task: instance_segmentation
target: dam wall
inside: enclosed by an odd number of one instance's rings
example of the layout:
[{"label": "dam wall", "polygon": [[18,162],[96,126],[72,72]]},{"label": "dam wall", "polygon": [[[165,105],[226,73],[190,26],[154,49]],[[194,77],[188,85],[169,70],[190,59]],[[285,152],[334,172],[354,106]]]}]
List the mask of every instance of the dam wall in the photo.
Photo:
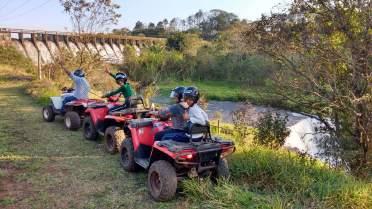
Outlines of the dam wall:
[{"label": "dam wall", "polygon": [[132,36],[126,36],[107,34],[79,34],[67,32],[46,31],[5,28],[0,28],[0,45],[5,43],[13,46],[21,53],[32,60],[35,65],[42,65],[52,63],[62,50],[67,50],[75,55],[81,50],[86,50],[93,54],[99,54],[104,61],[114,64],[121,64],[125,59],[123,51],[126,45],[129,45],[135,47],[137,54],[140,54],[142,48],[151,46],[155,44],[164,44],[166,40],[159,38]]}]

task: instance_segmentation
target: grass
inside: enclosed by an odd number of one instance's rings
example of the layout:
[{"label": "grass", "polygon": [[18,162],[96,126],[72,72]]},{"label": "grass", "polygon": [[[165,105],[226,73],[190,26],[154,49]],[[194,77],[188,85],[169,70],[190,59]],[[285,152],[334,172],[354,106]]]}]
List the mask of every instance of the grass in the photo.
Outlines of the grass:
[{"label": "grass", "polygon": [[286,105],[285,103],[277,97],[270,94],[271,91],[269,87],[252,87],[232,82],[218,81],[200,81],[196,82],[190,81],[170,81],[166,82],[159,83],[159,91],[160,95],[165,96],[169,96],[171,90],[177,86],[197,86],[200,90],[202,95],[204,95],[208,100],[227,101],[236,101],[234,102],[243,101],[248,101],[253,104],[277,106],[277,107]]},{"label": "grass", "polygon": [[160,94],[163,96],[168,96],[173,88],[177,86],[196,86],[201,90],[201,94],[205,95],[207,99],[211,100],[228,101],[243,101],[250,100],[256,103],[262,103],[266,94],[265,92],[266,88],[256,88],[243,86],[240,84],[232,82],[216,81],[200,81],[196,82],[190,81],[171,81],[167,82],[159,83]]},{"label": "grass", "polygon": [[[81,132],[70,132],[65,129],[61,117],[53,123],[45,123],[41,117],[41,107],[39,103],[24,94],[24,87],[29,81],[17,80],[6,80],[0,80],[0,169],[1,173],[0,184],[0,208],[102,208],[189,208],[189,201],[184,196],[178,196],[175,200],[165,203],[158,203],[153,201],[148,193],[146,185],[146,172],[132,173],[125,172],[120,166],[118,155],[110,155],[105,152],[101,141],[95,142],[84,140]],[[10,72],[4,68],[0,68],[0,77]]]},{"label": "grass", "polygon": [[372,183],[367,181],[360,180],[340,170],[331,169],[326,165],[315,160],[284,150],[275,150],[260,146],[254,145],[244,140],[239,140],[236,144],[238,149],[229,159],[229,163],[232,175],[230,181],[223,180],[214,185],[207,181],[189,180],[185,182],[185,194],[194,201],[202,203],[207,208],[346,208],[365,209],[372,208]]}]

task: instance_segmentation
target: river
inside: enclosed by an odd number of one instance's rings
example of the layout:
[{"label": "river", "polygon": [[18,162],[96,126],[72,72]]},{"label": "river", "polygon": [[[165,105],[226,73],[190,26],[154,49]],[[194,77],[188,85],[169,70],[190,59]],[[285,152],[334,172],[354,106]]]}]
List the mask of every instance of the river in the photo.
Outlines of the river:
[{"label": "river", "polygon": [[[268,112],[274,113],[278,113],[283,116],[288,116],[287,128],[290,130],[290,135],[286,138],[284,146],[289,149],[299,151],[297,152],[305,153],[313,157],[327,162],[335,160],[327,158],[323,156],[322,157],[323,149],[318,146],[318,141],[328,134],[320,134],[316,132],[322,124],[317,120],[298,113],[288,111],[281,109],[257,105],[254,105],[241,102],[221,101],[213,101],[209,101],[205,108],[210,119],[218,119],[223,122],[228,123],[232,123],[232,116],[235,111],[243,108],[246,113],[246,121],[250,124],[254,125],[262,115]],[[152,102],[163,106],[171,103],[170,99],[166,97],[157,97],[152,99]]]}]

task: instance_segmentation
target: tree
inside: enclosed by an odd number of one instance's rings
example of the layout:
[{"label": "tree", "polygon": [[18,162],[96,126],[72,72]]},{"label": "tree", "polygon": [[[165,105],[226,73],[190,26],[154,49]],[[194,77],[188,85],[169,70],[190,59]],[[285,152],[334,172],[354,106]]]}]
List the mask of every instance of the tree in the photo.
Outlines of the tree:
[{"label": "tree", "polygon": [[[64,10],[70,17],[74,31],[78,33],[78,37],[73,37],[82,44],[83,48],[80,49],[77,55],[80,61],[80,67],[84,65],[89,65],[89,63],[93,63],[97,62],[101,60],[99,53],[94,55],[92,59],[88,59],[89,56],[85,55],[90,51],[86,49],[86,44],[91,41],[91,37],[82,33],[86,33],[101,32],[105,27],[113,24],[117,24],[119,19],[122,16],[116,11],[121,7],[117,4],[115,4],[110,0],[60,0],[61,5],[63,6]],[[64,58],[61,56],[62,60]]]},{"label": "tree", "polygon": [[170,22],[169,29],[171,32],[175,32],[176,31],[178,27],[179,21],[177,18],[173,18]]},{"label": "tree", "polygon": [[371,144],[372,116],[372,74],[370,62],[371,58],[371,9],[369,0],[360,0],[356,1],[342,0],[297,0],[292,3],[288,10],[267,16],[262,16],[261,20],[253,23],[253,27],[245,33],[245,41],[254,49],[271,57],[280,65],[280,69],[273,78],[278,88],[277,94],[290,101],[299,109],[308,113],[309,117],[315,117],[323,123],[325,131],[330,134],[332,139],[337,141],[338,146],[341,146],[346,153],[350,148],[358,147],[351,152],[359,151],[351,160],[342,155],[353,166],[364,166],[368,164],[368,152]]},{"label": "tree", "polygon": [[134,28],[133,27],[133,31],[141,31],[145,29],[145,28],[144,24],[140,21],[137,21]]},{"label": "tree", "polygon": [[129,35],[130,34],[130,30],[127,28],[124,27],[119,29],[114,29],[113,28],[112,33],[120,35]]},{"label": "tree", "polygon": [[194,15],[196,23],[196,24],[199,28],[203,20],[204,16],[204,14],[202,10],[200,10]]},{"label": "tree", "polygon": [[164,28],[167,29],[169,23],[168,19],[164,19],[163,22]]},{"label": "tree", "polygon": [[154,30],[156,27],[154,23],[150,22],[148,26],[149,31],[150,30]]},{"label": "tree", "polygon": [[117,4],[115,4],[110,0],[60,0],[61,5],[63,6],[64,10],[70,17],[74,30],[80,34],[84,32],[87,33],[93,32],[100,31],[106,26],[112,24],[117,24],[119,19],[122,16],[116,11],[121,7]]},{"label": "tree", "polygon": [[208,15],[206,19],[202,22],[201,22],[199,27],[202,31],[203,35],[202,33],[203,38],[208,39],[215,39],[217,36],[218,32],[228,29],[230,26],[239,21],[239,20],[238,16],[233,13],[229,13],[225,11],[221,10],[211,10]]}]

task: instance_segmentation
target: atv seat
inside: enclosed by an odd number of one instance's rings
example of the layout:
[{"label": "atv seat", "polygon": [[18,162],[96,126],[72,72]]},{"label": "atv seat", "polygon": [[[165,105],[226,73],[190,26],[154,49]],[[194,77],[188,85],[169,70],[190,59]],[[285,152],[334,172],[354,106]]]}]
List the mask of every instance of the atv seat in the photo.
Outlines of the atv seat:
[{"label": "atv seat", "polygon": [[211,138],[210,126],[208,122],[206,125],[194,124],[190,122],[189,122],[187,126],[186,131],[190,137],[190,142],[194,141],[193,140],[193,135],[199,134],[203,134],[202,141],[207,141],[211,139],[212,137]]},{"label": "atv seat", "polygon": [[136,128],[147,127],[154,125],[153,124],[154,119],[148,118],[144,118],[142,119],[135,119],[130,121],[130,125],[132,128]]}]

